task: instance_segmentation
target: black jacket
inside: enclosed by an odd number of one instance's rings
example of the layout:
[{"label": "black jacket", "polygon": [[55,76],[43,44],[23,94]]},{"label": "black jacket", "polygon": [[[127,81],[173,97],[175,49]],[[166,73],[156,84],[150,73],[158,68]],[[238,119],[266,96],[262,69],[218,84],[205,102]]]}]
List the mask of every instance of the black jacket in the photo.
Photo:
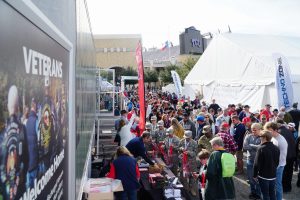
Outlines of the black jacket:
[{"label": "black jacket", "polygon": [[254,164],[254,172],[253,177],[255,177],[259,176],[263,178],[269,179],[276,178],[276,170],[279,163],[279,160],[280,152],[277,146],[276,146],[271,142],[265,142],[258,148],[255,159]]},{"label": "black jacket", "polygon": [[287,160],[294,159],[295,159],[296,155],[295,149],[296,147],[295,140],[292,132],[290,131],[283,125],[284,126],[279,127],[278,132],[286,139],[288,146],[287,152],[287,156],[286,158]]}]

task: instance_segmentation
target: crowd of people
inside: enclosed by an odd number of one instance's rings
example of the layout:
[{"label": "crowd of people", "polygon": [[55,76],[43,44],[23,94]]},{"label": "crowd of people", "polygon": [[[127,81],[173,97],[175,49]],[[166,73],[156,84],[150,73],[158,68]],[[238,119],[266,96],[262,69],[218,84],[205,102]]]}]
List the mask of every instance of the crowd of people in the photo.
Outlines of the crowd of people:
[{"label": "crowd of people", "polygon": [[[193,100],[184,97],[178,98],[175,93],[149,92],[146,97],[146,119],[145,130],[141,130],[139,126],[139,100],[136,91],[126,93],[128,97],[127,110],[121,110],[121,117],[115,122],[115,127],[118,132],[117,142],[122,146],[126,146],[132,157],[141,157],[151,165],[155,165],[151,158],[156,157],[161,157],[174,174],[179,177],[186,190],[194,197],[207,200],[214,199],[235,199],[234,183],[231,176],[223,177],[223,154],[228,153],[235,156],[236,162],[236,175],[246,173],[250,185],[249,199],[274,199],[281,200],[284,192],[291,192],[293,171],[299,171],[300,146],[298,132],[300,117],[300,112],[297,108],[298,104],[294,103],[292,108],[287,111],[285,107],[274,108],[268,103],[260,111],[252,111],[250,105],[232,104],[223,109],[214,100],[209,104],[197,97]],[[246,171],[244,171],[243,153],[247,153],[246,160]],[[300,187],[300,173],[298,173],[297,187]],[[135,180],[139,177],[135,175]]]}]

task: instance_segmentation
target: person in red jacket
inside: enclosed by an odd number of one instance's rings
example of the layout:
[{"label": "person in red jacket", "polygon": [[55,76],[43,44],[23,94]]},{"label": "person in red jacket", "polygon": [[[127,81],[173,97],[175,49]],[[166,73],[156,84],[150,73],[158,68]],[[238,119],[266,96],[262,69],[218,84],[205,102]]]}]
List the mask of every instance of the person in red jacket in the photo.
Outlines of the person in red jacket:
[{"label": "person in red jacket", "polygon": [[267,123],[269,121],[272,116],[271,107],[273,107],[269,104],[266,104],[265,106],[265,110],[264,108],[260,113],[260,116],[265,115],[266,117]]},{"label": "person in red jacket", "polygon": [[125,199],[132,200],[136,200],[137,198],[137,191],[140,187],[139,181],[140,177],[140,174],[136,160],[133,157],[126,147],[122,146],[120,146],[117,150],[116,154],[116,158],[112,163],[110,169],[110,171],[107,176],[109,178],[117,179],[121,180],[123,187],[124,191],[115,193],[115,196],[117,200],[121,200]]}]

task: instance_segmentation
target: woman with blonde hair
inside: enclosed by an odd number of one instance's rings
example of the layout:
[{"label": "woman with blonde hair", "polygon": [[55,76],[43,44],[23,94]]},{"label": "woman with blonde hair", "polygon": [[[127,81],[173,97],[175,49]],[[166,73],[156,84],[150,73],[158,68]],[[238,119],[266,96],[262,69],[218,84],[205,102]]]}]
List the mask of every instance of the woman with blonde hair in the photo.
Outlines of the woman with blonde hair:
[{"label": "woman with blonde hair", "polygon": [[123,199],[136,200],[137,198],[137,191],[140,187],[140,186],[139,182],[140,174],[136,160],[133,157],[127,148],[123,146],[120,146],[117,150],[115,157],[115,160],[112,162],[109,174],[108,173],[107,177],[121,180],[123,187],[124,191],[120,192],[116,192],[115,195],[116,199],[119,200]]},{"label": "woman with blonde hair", "polygon": [[181,126],[176,118],[172,118],[171,123],[171,127],[172,127],[174,131],[174,135],[175,135],[180,139],[182,139],[184,135],[184,130],[182,126]]}]

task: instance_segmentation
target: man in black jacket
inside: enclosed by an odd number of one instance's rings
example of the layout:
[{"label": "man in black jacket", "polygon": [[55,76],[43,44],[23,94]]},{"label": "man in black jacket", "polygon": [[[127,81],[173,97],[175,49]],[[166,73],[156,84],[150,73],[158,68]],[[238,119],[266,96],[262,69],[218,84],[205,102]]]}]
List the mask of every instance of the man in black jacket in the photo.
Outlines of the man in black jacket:
[{"label": "man in black jacket", "polygon": [[263,199],[267,199],[274,200],[276,199],[275,190],[276,175],[277,167],[279,163],[279,159],[280,153],[279,149],[271,142],[272,137],[272,133],[268,131],[264,130],[265,131],[261,131],[261,135],[260,135],[262,143],[262,145],[258,148],[255,159],[254,164],[254,172],[253,176],[254,180],[259,181],[259,183],[263,197]]},{"label": "man in black jacket", "polygon": [[296,131],[298,131],[300,118],[300,111],[298,108],[297,110],[298,103],[294,103],[291,110],[289,112],[293,119],[294,124],[295,122],[295,127]]},{"label": "man in black jacket", "polygon": [[288,144],[288,147],[286,160],[286,164],[284,168],[282,179],[283,192],[290,192],[292,188],[291,181],[292,181],[293,171],[293,165],[296,158],[296,154],[295,149],[296,148],[295,144],[295,140],[292,132],[288,130],[284,124],[284,121],[280,119],[279,119],[276,121],[279,127],[278,131],[286,140]]}]

